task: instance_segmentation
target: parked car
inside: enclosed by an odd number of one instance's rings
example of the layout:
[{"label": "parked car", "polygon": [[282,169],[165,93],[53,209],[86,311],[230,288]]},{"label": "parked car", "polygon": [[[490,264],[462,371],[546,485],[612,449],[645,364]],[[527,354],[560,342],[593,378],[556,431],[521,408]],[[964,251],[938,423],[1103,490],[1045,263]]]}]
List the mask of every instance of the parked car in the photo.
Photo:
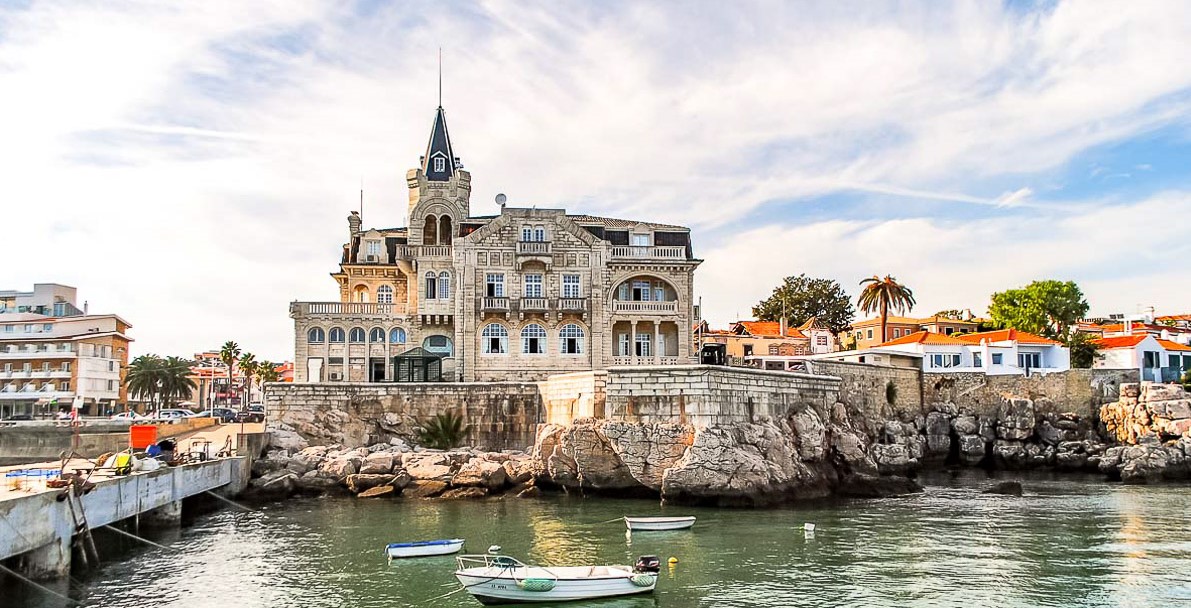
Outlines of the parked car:
[{"label": "parked car", "polygon": [[234,422],[239,422],[256,423],[263,422],[265,417],[265,410],[263,406],[264,405],[256,404],[251,405],[245,410],[238,412]]},{"label": "parked car", "polygon": [[34,420],[33,416],[29,414],[16,414],[3,419],[9,421],[30,421]]},{"label": "parked car", "polygon": [[168,408],[159,410],[154,417],[160,420],[175,420],[189,418],[194,416],[194,413],[190,410],[178,408]]},{"label": "parked car", "polygon": [[142,420],[147,418],[135,412],[130,411],[128,412],[123,412],[113,415],[108,418],[111,420]]},{"label": "parked car", "polygon": [[217,407],[210,410],[206,410],[193,416],[196,417],[213,417],[223,422],[227,423],[235,421],[238,411],[228,408]]}]

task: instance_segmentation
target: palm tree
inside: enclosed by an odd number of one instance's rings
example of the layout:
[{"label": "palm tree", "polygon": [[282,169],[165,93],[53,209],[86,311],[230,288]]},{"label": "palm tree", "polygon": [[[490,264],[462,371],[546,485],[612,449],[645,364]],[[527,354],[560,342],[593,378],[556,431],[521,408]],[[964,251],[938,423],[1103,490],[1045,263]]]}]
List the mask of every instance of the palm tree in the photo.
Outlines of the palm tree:
[{"label": "palm tree", "polygon": [[891,308],[897,312],[904,312],[910,310],[916,303],[911,289],[897,282],[895,278],[887,275],[883,279],[876,275],[863,280],[859,284],[864,287],[858,298],[858,305],[867,315],[879,310],[881,320],[881,343],[887,341],[887,321],[888,313]]},{"label": "palm tree", "polygon": [[424,422],[417,432],[418,443],[425,447],[437,449],[448,449],[460,444],[471,431],[471,425],[464,425],[462,417],[450,412],[444,412]]},{"label": "palm tree", "polygon": [[245,376],[245,397],[242,399],[241,406],[246,407],[247,403],[251,401],[251,393],[254,377],[258,371],[256,357],[251,353],[244,353],[239,360],[239,365],[242,372]]},{"label": "palm tree", "polygon": [[228,381],[228,390],[230,393],[232,386],[232,381],[233,371],[237,360],[241,353],[241,350],[237,343],[229,340],[221,348],[219,356],[220,361],[227,367]]},{"label": "palm tree", "polygon": [[280,380],[280,375],[277,371],[277,364],[267,361],[262,361],[258,363],[257,376],[260,384],[272,382],[276,382]]},{"label": "palm tree", "polygon": [[170,356],[163,360],[160,377],[163,401],[172,406],[177,401],[190,396],[197,386],[191,377],[193,361],[174,356]]},{"label": "palm tree", "polygon": [[158,396],[161,390],[161,371],[165,361],[153,353],[136,357],[129,365],[125,380],[129,393],[136,398],[147,400],[151,409],[156,406]]}]

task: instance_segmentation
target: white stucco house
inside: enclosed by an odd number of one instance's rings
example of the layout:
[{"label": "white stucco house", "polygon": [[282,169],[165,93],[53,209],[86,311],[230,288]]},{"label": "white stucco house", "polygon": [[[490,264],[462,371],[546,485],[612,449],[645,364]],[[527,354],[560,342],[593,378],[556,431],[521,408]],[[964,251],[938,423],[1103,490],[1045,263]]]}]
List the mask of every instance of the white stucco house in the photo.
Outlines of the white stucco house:
[{"label": "white stucco house", "polygon": [[1137,334],[1108,337],[1093,341],[1099,348],[1098,356],[1093,364],[1094,368],[1119,369],[1138,369],[1142,381],[1170,382],[1175,381],[1184,373],[1191,369],[1191,346],[1156,337],[1149,333],[1135,333]]},{"label": "white stucco house", "polygon": [[992,375],[1023,375],[1066,371],[1070,369],[1070,352],[1062,343],[1030,333],[1008,329],[996,331],[957,335],[947,335],[923,331],[886,342],[874,348],[884,351],[901,351],[922,355],[922,370],[929,373],[976,372]]}]

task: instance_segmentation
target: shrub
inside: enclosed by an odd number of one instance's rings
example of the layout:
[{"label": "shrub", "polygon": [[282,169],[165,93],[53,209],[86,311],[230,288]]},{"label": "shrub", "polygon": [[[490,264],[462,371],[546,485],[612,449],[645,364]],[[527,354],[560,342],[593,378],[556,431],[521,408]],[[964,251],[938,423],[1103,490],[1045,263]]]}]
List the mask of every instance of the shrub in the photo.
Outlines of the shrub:
[{"label": "shrub", "polygon": [[443,412],[423,422],[417,432],[417,439],[419,444],[425,447],[437,449],[449,449],[462,443],[471,430],[471,425],[463,425],[463,418],[451,412]]}]

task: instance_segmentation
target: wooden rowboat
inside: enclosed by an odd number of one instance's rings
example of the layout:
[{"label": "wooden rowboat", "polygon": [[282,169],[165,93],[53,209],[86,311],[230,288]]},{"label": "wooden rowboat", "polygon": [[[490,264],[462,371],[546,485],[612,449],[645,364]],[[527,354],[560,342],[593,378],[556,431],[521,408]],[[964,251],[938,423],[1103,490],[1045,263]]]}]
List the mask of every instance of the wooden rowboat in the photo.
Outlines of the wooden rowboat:
[{"label": "wooden rowboat", "polygon": [[603,566],[530,566],[510,557],[493,555],[465,555],[456,557],[459,565],[455,575],[466,591],[484,605],[519,603],[554,602],[592,599],[650,593],[654,590],[657,582],[657,571],[644,571],[628,566],[615,565]]},{"label": "wooden rowboat", "polygon": [[627,528],[631,531],[658,531],[687,529],[693,526],[696,519],[694,516],[676,517],[631,517],[625,516],[624,518]]},{"label": "wooden rowboat", "polygon": [[389,559],[453,554],[457,552],[463,547],[464,539],[444,539],[436,540],[387,544],[386,553]]}]

